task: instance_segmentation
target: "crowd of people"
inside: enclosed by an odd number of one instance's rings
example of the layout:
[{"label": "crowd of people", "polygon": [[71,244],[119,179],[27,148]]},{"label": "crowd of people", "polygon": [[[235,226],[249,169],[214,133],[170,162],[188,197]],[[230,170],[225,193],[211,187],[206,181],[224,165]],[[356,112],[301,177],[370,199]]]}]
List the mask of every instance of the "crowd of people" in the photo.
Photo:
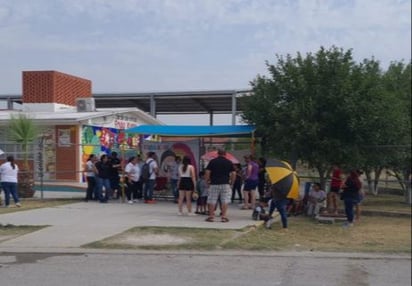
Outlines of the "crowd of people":
[{"label": "crowd of people", "polygon": [[[338,215],[338,202],[342,199],[347,220],[344,226],[352,226],[355,221],[360,221],[360,205],[364,197],[360,176],[362,172],[358,170],[352,170],[346,178],[336,163],[332,168],[330,190],[326,193],[322,188],[320,183],[313,183],[309,191],[302,199],[294,200],[287,197],[287,190],[281,190],[270,184],[266,172],[266,162],[264,158],[255,159],[253,155],[244,156],[245,164],[234,164],[225,157],[226,151],[218,150],[218,157],[211,160],[205,169],[196,174],[196,170],[189,157],[183,157],[175,156],[175,160],[169,167],[168,185],[178,206],[178,215],[189,215],[202,214],[207,215],[206,221],[215,222],[215,212],[220,211],[220,222],[228,222],[228,205],[238,199],[241,209],[257,211],[266,222],[266,226],[270,227],[273,222],[272,217],[275,210],[279,212],[283,228],[287,230],[287,217],[293,214],[304,213],[309,216],[315,217],[321,214]],[[109,155],[103,154],[99,158],[94,154],[90,155],[83,170],[87,183],[87,187],[85,201],[95,200],[103,203],[125,196],[129,204],[140,202],[151,204],[155,203],[154,196],[154,189],[159,168],[155,152],[148,152],[144,158],[139,155],[130,157],[126,164],[122,164],[115,151]],[[8,156],[5,163],[0,166],[1,185],[4,192],[5,206],[9,206],[11,196],[17,208],[21,206],[17,191],[18,173],[18,167],[14,160],[13,156]],[[197,204],[194,212],[192,204]],[[265,214],[264,208],[269,209]],[[120,176],[121,171],[125,176]]]}]

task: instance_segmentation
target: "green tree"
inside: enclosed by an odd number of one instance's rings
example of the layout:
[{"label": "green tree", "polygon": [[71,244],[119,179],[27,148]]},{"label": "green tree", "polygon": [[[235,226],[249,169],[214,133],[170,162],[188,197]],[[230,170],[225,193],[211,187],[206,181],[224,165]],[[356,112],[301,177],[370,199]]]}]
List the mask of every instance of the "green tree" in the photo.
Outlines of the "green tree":
[{"label": "green tree", "polygon": [[342,163],[352,151],[350,142],[354,132],[349,123],[348,110],[354,109],[355,105],[351,99],[353,95],[352,82],[352,71],[355,64],[352,58],[352,50],[345,51],[336,47],[328,49],[322,48],[315,54],[308,53],[303,57],[299,52],[295,58],[289,55],[285,57],[277,56],[277,63],[274,65],[267,63],[268,70],[271,78],[259,75],[251,84],[255,95],[243,98],[242,104],[245,108],[243,120],[257,125],[259,134],[263,136],[265,142],[272,142],[264,147],[269,153],[282,158],[287,158],[294,164],[298,158],[317,170],[322,184],[324,184],[331,164],[335,162]]},{"label": "green tree", "polygon": [[317,170],[323,185],[332,163],[337,163],[347,168],[361,168],[365,169],[370,189],[376,192],[380,175],[385,168],[392,167],[405,183],[410,173],[411,107],[411,74],[410,65],[393,62],[385,73],[376,59],[365,59],[360,64],[353,61],[351,50],[346,51],[332,46],[329,50],[322,47],[316,54],[309,53],[303,56],[299,53],[294,57],[287,55],[286,57],[278,56],[276,64],[266,63],[270,77],[258,75],[251,83],[254,92],[252,96],[243,98],[241,103],[244,109],[243,119],[247,122],[257,125],[258,131],[265,145],[262,149],[280,158],[288,158],[292,162],[298,159]]},{"label": "green tree", "polygon": [[406,201],[410,204],[412,204],[411,187],[411,183],[410,179],[412,167],[411,160],[411,106],[411,61],[407,64],[400,62],[392,62],[384,76],[385,90],[390,98],[392,99],[393,105],[391,109],[394,114],[393,132],[390,134],[391,138],[391,145],[386,147],[391,148],[391,159],[389,162],[389,166],[394,172],[395,177],[397,178],[404,192]]},{"label": "green tree", "polygon": [[19,173],[19,180],[18,187],[20,196],[25,197],[33,196],[34,192],[33,186],[34,184],[33,174],[33,170],[30,170],[29,161],[29,155],[31,151],[30,147],[36,139],[38,135],[38,128],[35,124],[32,118],[20,112],[17,116],[11,115],[9,126],[9,135],[10,139],[20,145],[23,153],[23,166]]}]

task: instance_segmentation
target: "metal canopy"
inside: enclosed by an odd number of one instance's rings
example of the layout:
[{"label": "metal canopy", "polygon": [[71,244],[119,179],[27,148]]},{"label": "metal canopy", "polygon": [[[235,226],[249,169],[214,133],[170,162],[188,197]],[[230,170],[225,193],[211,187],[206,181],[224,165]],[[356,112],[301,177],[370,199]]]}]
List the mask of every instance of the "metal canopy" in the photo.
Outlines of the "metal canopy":
[{"label": "metal canopy", "polygon": [[[211,91],[194,91],[172,92],[125,93],[94,93],[93,96],[97,108],[113,108],[136,107],[150,114],[154,117],[159,114],[209,114],[212,118],[214,114],[232,114],[232,118],[242,111],[242,107],[238,101],[238,97],[247,96],[251,94],[251,90],[213,90]],[[14,102],[18,103],[22,103],[22,95],[0,95],[0,100],[6,100],[10,103]]]},{"label": "metal canopy", "polygon": [[122,107],[136,107],[153,115],[162,114],[225,114],[238,113],[242,109],[237,102],[237,98],[243,96],[248,95],[250,91],[222,90],[220,91],[165,92],[153,93],[133,93],[93,94],[97,108]]}]

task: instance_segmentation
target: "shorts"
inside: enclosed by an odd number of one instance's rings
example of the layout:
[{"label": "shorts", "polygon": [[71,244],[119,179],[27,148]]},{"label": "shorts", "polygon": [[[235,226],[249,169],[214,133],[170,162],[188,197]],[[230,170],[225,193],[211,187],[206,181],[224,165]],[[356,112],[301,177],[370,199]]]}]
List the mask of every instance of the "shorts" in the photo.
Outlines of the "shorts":
[{"label": "shorts", "polygon": [[246,179],[244,183],[244,187],[243,190],[246,191],[251,191],[255,190],[258,185],[258,180],[256,180]]},{"label": "shorts", "polygon": [[221,185],[210,185],[209,190],[207,201],[208,204],[216,204],[219,198],[223,204],[227,204],[231,202],[231,192],[232,194],[231,188],[229,184],[225,184]]},{"label": "shorts", "polygon": [[197,205],[201,206],[205,206],[207,203],[207,198],[209,197],[205,196],[200,196],[197,201]]},{"label": "shorts", "polygon": [[337,193],[341,192],[340,191],[340,187],[331,187],[330,190],[330,192]]},{"label": "shorts", "polygon": [[194,190],[194,186],[192,178],[186,177],[182,177],[184,178],[181,178],[178,189],[184,191],[192,191]]}]

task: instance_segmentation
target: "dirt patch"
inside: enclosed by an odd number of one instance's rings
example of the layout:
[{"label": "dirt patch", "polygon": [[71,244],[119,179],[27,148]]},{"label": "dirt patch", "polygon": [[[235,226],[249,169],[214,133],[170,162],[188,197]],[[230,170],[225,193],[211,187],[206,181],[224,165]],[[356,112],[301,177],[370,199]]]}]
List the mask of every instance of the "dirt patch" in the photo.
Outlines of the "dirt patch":
[{"label": "dirt patch", "polygon": [[180,237],[172,235],[166,234],[147,234],[143,235],[130,235],[122,237],[118,240],[116,240],[116,243],[121,244],[127,244],[136,246],[155,245],[176,245],[188,243],[192,241],[192,238],[184,237]]}]

